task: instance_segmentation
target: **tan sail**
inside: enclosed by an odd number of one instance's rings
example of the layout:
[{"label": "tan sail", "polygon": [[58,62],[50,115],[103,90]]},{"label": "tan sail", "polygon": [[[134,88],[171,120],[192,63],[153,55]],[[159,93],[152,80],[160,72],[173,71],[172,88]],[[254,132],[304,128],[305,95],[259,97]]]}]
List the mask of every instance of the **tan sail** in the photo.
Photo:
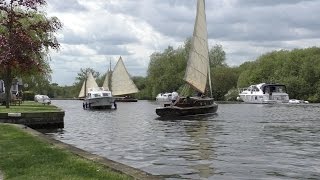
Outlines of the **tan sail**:
[{"label": "tan sail", "polygon": [[110,77],[112,72],[110,71],[108,71],[106,75],[105,79],[103,83],[103,86],[101,87],[105,88],[103,89],[108,91],[112,88],[109,87],[110,81]]},{"label": "tan sail", "polygon": [[[78,97],[81,98],[85,97],[87,95],[85,95],[89,88],[98,88],[98,86],[91,72],[88,72],[87,79],[85,83],[84,81]],[[86,90],[85,92],[85,88],[86,86]]]},{"label": "tan sail", "polygon": [[205,92],[206,85],[208,73],[209,62],[208,51],[207,30],[205,10],[205,4],[204,0],[197,0],[197,12],[194,29],[189,57],[187,65],[186,73],[184,79],[187,83],[197,90],[203,93]]},{"label": "tan sail", "polygon": [[116,65],[112,74],[111,83],[112,94],[116,96],[119,95],[131,94],[139,92],[138,91],[138,89],[132,80],[129,74],[126,69],[124,64],[122,58],[120,57]]}]

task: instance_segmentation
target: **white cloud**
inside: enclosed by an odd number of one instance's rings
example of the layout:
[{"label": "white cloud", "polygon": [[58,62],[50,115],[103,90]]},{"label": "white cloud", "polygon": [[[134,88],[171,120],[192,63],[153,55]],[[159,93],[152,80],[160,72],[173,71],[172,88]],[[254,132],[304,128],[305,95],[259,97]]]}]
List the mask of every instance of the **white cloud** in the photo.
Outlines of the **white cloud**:
[{"label": "white cloud", "polygon": [[[189,1],[171,0],[71,0],[69,4],[56,0],[48,0],[47,16],[57,16],[65,25],[58,35],[61,46],[61,52],[51,54],[52,59],[51,66],[53,70],[53,81],[61,85],[72,84],[80,68],[91,67],[104,74],[111,58],[113,66],[121,55],[130,75],[146,75],[150,55],[154,52],[162,51],[170,45],[176,47],[183,45],[184,40],[192,35],[195,16],[196,0]],[[273,50],[301,48],[313,46],[319,46],[320,32],[320,24],[318,20],[320,16],[320,2],[315,0],[281,0],[260,1],[248,0],[234,0],[212,1],[206,0],[206,9],[209,39],[210,45],[221,44],[226,52],[228,64],[234,66],[249,60],[253,60],[262,54]]]}]

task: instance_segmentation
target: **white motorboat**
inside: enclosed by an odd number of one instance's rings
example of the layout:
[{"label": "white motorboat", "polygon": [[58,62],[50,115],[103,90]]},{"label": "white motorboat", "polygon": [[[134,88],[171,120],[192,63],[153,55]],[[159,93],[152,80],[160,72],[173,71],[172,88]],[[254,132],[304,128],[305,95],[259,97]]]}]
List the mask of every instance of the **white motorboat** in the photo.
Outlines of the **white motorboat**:
[{"label": "white motorboat", "polygon": [[107,109],[111,109],[114,104],[115,99],[112,96],[112,95],[111,91],[104,90],[102,87],[97,87],[99,88],[89,88],[87,94],[86,98],[84,100],[84,108],[95,109],[95,108],[100,109],[98,108]]},{"label": "white motorboat", "polygon": [[172,93],[159,93],[156,97],[156,101],[159,102],[171,102],[172,98]]},{"label": "white motorboat", "polygon": [[241,89],[239,95],[237,99],[242,101],[246,103],[264,104],[279,103],[288,103],[289,101],[289,96],[286,92],[286,86],[281,84],[270,84],[262,83],[260,84],[252,85],[247,88]]},{"label": "white motorboat", "polygon": [[83,106],[84,109],[88,109],[86,108],[93,109],[111,109],[113,104],[114,106],[115,104],[115,100],[113,96],[112,95],[111,91],[107,90],[106,90],[102,87],[98,87],[97,83],[96,83],[92,74],[93,73],[88,73],[86,80],[83,84],[82,88],[79,94],[79,98],[84,99]]}]

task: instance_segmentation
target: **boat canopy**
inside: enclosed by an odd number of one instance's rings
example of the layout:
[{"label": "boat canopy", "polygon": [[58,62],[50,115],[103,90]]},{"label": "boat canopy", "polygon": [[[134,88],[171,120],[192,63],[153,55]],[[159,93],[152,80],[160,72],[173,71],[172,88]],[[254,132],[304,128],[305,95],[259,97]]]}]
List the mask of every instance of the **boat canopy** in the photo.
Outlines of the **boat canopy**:
[{"label": "boat canopy", "polygon": [[261,87],[261,89],[263,92],[264,93],[281,92],[280,93],[282,92],[285,93],[286,91],[286,86],[282,84],[264,84]]}]

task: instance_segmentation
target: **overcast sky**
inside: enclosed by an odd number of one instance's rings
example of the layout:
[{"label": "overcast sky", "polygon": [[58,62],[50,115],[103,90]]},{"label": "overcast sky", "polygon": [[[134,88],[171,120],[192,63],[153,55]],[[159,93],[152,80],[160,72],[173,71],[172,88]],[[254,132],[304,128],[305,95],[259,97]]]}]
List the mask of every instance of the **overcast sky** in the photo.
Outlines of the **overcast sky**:
[{"label": "overcast sky", "polygon": [[[111,59],[113,67],[121,55],[129,73],[133,76],[146,76],[150,55],[154,52],[161,52],[170,45],[175,48],[182,46],[187,37],[192,36],[196,10],[196,0],[64,0],[47,0],[48,4],[46,8],[47,16],[57,16],[65,27],[57,35],[58,39],[61,44],[61,50],[50,54],[52,60],[50,64],[53,71],[52,80],[60,85],[72,85],[80,69],[91,67],[102,74],[106,72]],[[209,41],[209,48],[217,44],[221,44],[226,54],[228,66],[236,66],[248,60],[254,60],[262,54],[273,50],[303,48],[315,46],[320,46],[320,0],[206,0],[206,7]]]}]

